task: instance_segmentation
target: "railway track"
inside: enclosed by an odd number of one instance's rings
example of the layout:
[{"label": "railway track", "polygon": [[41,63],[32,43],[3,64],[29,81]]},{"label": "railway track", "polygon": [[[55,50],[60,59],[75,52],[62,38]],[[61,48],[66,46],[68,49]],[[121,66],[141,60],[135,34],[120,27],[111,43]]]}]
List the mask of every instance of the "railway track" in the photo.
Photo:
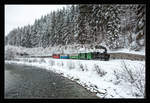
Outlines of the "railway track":
[{"label": "railway track", "polygon": [[48,57],[52,58],[52,56],[31,56],[28,58],[50,58]]},{"label": "railway track", "polygon": [[[136,54],[126,53],[107,53],[110,54],[110,59],[122,59],[133,60],[137,60],[141,61],[145,60],[145,56],[143,55]],[[52,58],[52,56],[30,56],[27,58]]]},{"label": "railway track", "polygon": [[133,60],[137,60],[141,61],[145,60],[145,56],[143,55],[136,54],[124,53],[109,53],[110,55],[110,59],[124,59]]}]

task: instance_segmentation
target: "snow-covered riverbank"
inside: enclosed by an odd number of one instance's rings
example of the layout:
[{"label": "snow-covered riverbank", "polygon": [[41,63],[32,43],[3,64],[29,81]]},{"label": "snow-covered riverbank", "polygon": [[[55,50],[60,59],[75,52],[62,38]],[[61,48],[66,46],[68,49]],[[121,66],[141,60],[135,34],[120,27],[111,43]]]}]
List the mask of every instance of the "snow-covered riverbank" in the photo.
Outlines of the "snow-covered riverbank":
[{"label": "snow-covered riverbank", "polygon": [[141,61],[121,60],[99,61],[89,60],[72,60],[45,58],[20,58],[15,61],[4,61],[7,63],[14,63],[26,65],[41,67],[41,68],[53,71],[54,72],[58,73],[80,84],[92,92],[98,93],[97,94],[97,96],[101,98],[144,98],[145,92],[144,94],[145,88],[145,61]]}]

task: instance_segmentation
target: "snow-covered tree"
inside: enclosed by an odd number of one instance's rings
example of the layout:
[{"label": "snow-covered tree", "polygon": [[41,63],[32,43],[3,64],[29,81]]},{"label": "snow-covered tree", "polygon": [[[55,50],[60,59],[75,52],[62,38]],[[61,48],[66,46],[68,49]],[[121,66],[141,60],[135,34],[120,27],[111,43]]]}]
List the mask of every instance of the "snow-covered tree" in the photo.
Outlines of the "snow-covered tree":
[{"label": "snow-covered tree", "polygon": [[141,4],[121,4],[123,5],[117,4],[81,4],[79,5],[70,5],[66,7],[68,8],[63,8],[56,11],[50,12],[49,14],[41,16],[41,18],[40,19],[36,19],[33,25],[28,25],[23,27],[19,27],[11,31],[10,32],[5,38],[5,44],[27,47],[33,48],[31,47],[44,47],[62,45],[74,44],[74,43],[83,45],[88,44],[95,45],[104,44],[111,49],[124,48],[131,47],[131,49],[138,50],[145,45],[145,19],[145,5]]},{"label": "snow-covered tree", "polygon": [[88,22],[91,18],[92,11],[92,7],[90,4],[89,6],[85,4],[80,4],[79,7],[79,11],[78,22],[77,20],[78,24],[78,32],[79,30],[78,34],[78,38],[77,38],[79,43],[82,44],[87,44],[91,42],[90,38],[92,38],[89,36],[93,34],[90,33],[90,29],[89,22]]}]

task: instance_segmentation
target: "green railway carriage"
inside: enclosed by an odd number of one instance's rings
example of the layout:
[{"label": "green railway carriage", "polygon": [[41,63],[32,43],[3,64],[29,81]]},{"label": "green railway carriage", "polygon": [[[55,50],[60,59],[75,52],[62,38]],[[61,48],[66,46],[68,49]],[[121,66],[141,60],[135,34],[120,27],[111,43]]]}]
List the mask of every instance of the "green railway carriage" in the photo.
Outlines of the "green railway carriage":
[{"label": "green railway carriage", "polygon": [[71,59],[79,59],[79,57],[77,53],[73,53],[75,54],[70,54],[69,57]]},{"label": "green railway carriage", "polygon": [[84,59],[82,60],[86,59],[86,53],[79,53],[78,57],[80,58],[78,59]]},{"label": "green railway carriage", "polygon": [[89,60],[93,59],[93,57],[92,53],[88,53],[86,54],[87,56],[88,61]]},{"label": "green railway carriage", "polygon": [[78,56],[70,56],[70,59],[78,59]]},{"label": "green railway carriage", "polygon": [[78,58],[81,59],[87,60],[88,59],[89,60],[93,59],[92,53],[88,52],[90,53],[79,53]]}]

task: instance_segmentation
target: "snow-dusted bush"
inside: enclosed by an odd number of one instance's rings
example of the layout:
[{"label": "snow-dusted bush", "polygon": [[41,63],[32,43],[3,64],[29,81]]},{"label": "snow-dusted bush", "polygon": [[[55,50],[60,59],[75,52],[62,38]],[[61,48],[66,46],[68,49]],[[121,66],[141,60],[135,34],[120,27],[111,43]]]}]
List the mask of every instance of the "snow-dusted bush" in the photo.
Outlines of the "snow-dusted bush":
[{"label": "snow-dusted bush", "polygon": [[133,69],[133,67],[131,67],[123,61],[122,64],[121,68],[123,69],[121,70],[114,71],[114,76],[116,77],[115,84],[118,84],[122,81],[127,82],[125,83],[129,84],[133,91],[132,95],[137,97],[140,96],[145,97],[145,69],[144,65],[139,66],[139,64],[137,68],[135,65]]},{"label": "snow-dusted bush", "polygon": [[79,69],[82,71],[88,71],[87,66],[82,64],[79,62]]},{"label": "snow-dusted bush", "polygon": [[126,65],[124,61],[123,61],[121,65],[122,70],[120,71],[114,71],[114,75],[115,75],[117,80],[120,79],[122,79],[127,82],[133,83],[135,81],[133,73],[133,70],[132,70]]},{"label": "snow-dusted bush", "polygon": [[5,46],[5,60],[10,60],[14,59],[14,58],[16,55],[16,50],[11,46]]},{"label": "snow-dusted bush", "polygon": [[5,46],[5,59],[7,60],[11,60],[19,57],[23,57],[21,56],[25,54],[28,55],[29,54],[27,48],[19,47],[10,45],[6,45],[8,46]]},{"label": "snow-dusted bush", "polygon": [[83,64],[79,64],[79,67],[83,72],[84,70]]},{"label": "snow-dusted bush", "polygon": [[94,67],[96,69],[94,69],[99,76],[102,77],[107,74],[107,72],[103,70],[100,66],[95,64]]},{"label": "snow-dusted bush", "polygon": [[113,72],[116,79],[114,82],[115,85],[119,84],[121,82],[120,77],[117,71],[115,69]]},{"label": "snow-dusted bush", "polygon": [[33,59],[33,62],[38,62],[37,59]]},{"label": "snow-dusted bush", "polygon": [[40,61],[41,63],[45,63],[46,62],[43,57]]},{"label": "snow-dusted bush", "polygon": [[33,62],[33,60],[29,59],[28,60],[29,63]]},{"label": "snow-dusted bush", "polygon": [[88,68],[86,64],[84,67],[84,71],[88,71]]},{"label": "snow-dusted bush", "polygon": [[75,64],[72,62],[68,62],[68,64],[67,65],[70,70],[73,69],[75,69]]},{"label": "snow-dusted bush", "polygon": [[50,66],[54,66],[55,65],[55,61],[51,60],[49,62]]},{"label": "snow-dusted bush", "polygon": [[57,62],[57,66],[64,66],[64,63],[62,62]]},{"label": "snow-dusted bush", "polygon": [[5,52],[5,60],[9,60],[14,59],[15,55],[15,52],[11,49],[7,49]]},{"label": "snow-dusted bush", "polygon": [[62,68],[64,65],[64,63],[62,61],[61,64]]},{"label": "snow-dusted bush", "polygon": [[130,50],[133,50],[138,51],[142,48],[135,42],[137,41],[133,41],[130,45]]}]

